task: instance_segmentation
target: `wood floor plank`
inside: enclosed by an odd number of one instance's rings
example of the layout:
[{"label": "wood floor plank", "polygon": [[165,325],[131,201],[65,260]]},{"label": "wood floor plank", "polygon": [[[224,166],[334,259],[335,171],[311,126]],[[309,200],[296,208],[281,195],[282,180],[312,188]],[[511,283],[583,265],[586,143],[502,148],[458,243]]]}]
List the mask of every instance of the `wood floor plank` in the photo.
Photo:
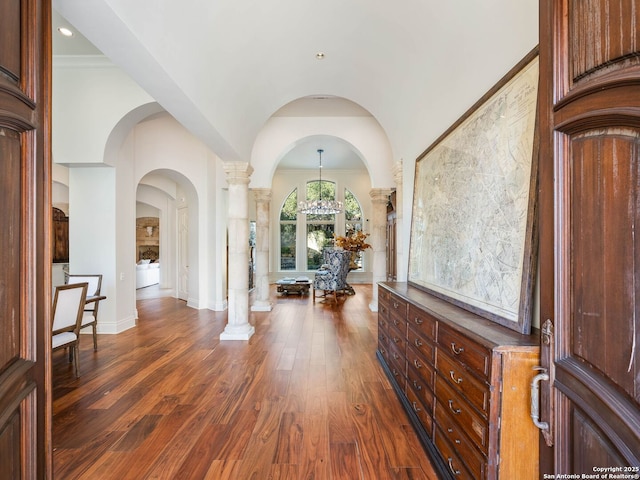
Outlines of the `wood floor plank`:
[{"label": "wood floor plank", "polygon": [[219,341],[219,335],[225,329],[226,312],[189,309],[183,301],[168,297],[138,301],[138,326],[118,335],[99,335],[97,353],[89,340],[80,342],[81,376],[77,380],[64,355],[53,355],[53,437],[55,478],[67,480],[214,479],[298,479],[329,480],[383,478],[436,478],[429,461],[374,353],[377,345],[377,315],[369,310],[371,285],[355,285],[356,295],[340,298],[337,305],[330,301],[313,303],[310,297],[280,297],[273,287],[270,293],[274,309],[270,312],[251,312],[250,320],[257,330],[249,341]]},{"label": "wood floor plank", "polygon": [[330,456],[331,472],[332,478],[341,479],[360,479],[364,480],[359,464],[359,459],[357,446],[355,442],[352,443],[330,443]]},{"label": "wood floor plank", "polygon": [[276,444],[274,459],[274,464],[298,464],[301,460],[301,455],[300,450],[302,446],[302,442],[304,429],[302,423],[302,418],[293,412],[283,412],[280,418],[280,422]]},{"label": "wood floor plank", "polygon": [[328,434],[327,417],[323,414],[312,413],[305,415],[303,422],[303,437],[301,455],[300,478],[309,479],[325,479],[330,478],[329,438]]}]

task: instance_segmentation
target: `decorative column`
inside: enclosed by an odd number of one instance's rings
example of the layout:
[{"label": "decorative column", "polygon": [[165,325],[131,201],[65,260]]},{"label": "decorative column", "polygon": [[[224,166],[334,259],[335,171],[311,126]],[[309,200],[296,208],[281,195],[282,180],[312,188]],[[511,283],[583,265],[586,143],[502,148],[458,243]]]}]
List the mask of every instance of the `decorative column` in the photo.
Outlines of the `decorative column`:
[{"label": "decorative column", "polygon": [[272,305],[269,299],[269,249],[270,235],[269,236],[270,213],[271,189],[263,188],[253,189],[256,205],[256,276],[254,298],[254,302],[250,309],[253,311],[271,311]]},{"label": "decorative column", "polygon": [[386,236],[387,214],[387,206],[391,190],[378,188],[370,190],[370,195],[372,203],[371,242],[373,252],[372,279],[372,301],[369,307],[371,311],[378,312],[378,282],[386,281]]},{"label": "decorative column", "polygon": [[396,259],[397,281],[402,281],[406,280],[407,268],[404,268],[403,259],[403,234],[403,198],[403,164],[402,159],[397,161],[392,168],[394,180],[396,185],[396,202],[395,206],[396,210],[396,241],[395,245],[396,249]]},{"label": "decorative column", "polygon": [[247,340],[255,333],[255,327],[248,323],[249,313],[248,272],[249,256],[248,186],[253,168],[246,162],[225,162],[223,166],[229,188],[228,211],[228,323],[220,336],[220,340]]}]

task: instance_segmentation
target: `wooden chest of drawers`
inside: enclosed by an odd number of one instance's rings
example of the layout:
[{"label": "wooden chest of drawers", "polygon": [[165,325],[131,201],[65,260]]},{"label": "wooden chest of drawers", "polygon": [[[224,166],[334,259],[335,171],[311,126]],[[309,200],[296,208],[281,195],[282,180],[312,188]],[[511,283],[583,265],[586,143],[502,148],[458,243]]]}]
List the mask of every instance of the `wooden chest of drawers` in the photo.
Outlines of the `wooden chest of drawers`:
[{"label": "wooden chest of drawers", "polygon": [[378,356],[426,449],[443,478],[482,480],[497,479],[538,479],[538,433],[529,416],[529,385],[536,373],[533,368],[539,363],[538,336],[522,335],[477,316],[404,283],[380,283],[379,306]]}]

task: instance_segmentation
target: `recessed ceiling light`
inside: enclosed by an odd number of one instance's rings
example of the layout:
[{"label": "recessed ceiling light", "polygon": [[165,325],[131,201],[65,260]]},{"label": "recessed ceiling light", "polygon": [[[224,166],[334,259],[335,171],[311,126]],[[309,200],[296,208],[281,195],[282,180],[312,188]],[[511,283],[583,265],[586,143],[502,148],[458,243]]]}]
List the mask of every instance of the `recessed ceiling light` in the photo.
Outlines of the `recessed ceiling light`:
[{"label": "recessed ceiling light", "polygon": [[73,32],[68,28],[64,27],[59,27],[58,30],[62,35],[67,37],[71,37],[73,36]]},{"label": "recessed ceiling light", "polygon": [[316,53],[316,59],[321,60],[325,58],[325,56],[324,52],[320,52],[322,51]]}]

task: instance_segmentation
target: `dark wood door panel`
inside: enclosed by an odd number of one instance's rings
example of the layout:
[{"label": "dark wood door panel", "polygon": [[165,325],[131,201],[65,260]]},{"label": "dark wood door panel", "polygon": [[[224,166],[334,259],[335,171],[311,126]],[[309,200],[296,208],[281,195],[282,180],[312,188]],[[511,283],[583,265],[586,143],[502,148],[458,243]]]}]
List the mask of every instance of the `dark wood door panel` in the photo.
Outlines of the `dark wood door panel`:
[{"label": "dark wood door panel", "polygon": [[617,467],[621,469],[620,471],[628,475],[632,475],[637,472],[622,470],[625,468],[630,468],[638,463],[630,463],[629,459],[622,456],[616,446],[611,443],[609,439],[599,427],[597,423],[595,423],[578,408],[573,408],[571,412],[571,420],[572,428],[571,435],[573,439],[581,439],[578,441],[573,441],[571,454],[572,462],[571,470],[577,472],[588,472],[592,474],[596,474],[598,468],[609,467]]},{"label": "dark wood door panel", "polygon": [[570,329],[572,333],[572,354],[598,369],[602,375],[611,379],[636,401],[640,401],[638,370],[640,352],[635,347],[640,339],[640,332],[636,331],[635,324],[638,311],[638,291],[636,255],[640,253],[635,235],[640,214],[638,207],[638,185],[640,181],[638,158],[640,132],[629,129],[611,128],[607,130],[590,131],[570,138],[571,225],[570,242],[573,247],[570,260],[572,280]]},{"label": "dark wood door panel", "polygon": [[543,354],[542,364],[549,374],[549,382],[543,389],[542,402],[544,443],[554,450],[543,449],[543,465],[556,473],[595,474],[593,467],[636,467],[640,466],[640,252],[638,233],[640,208],[640,0],[545,0],[540,2],[540,228],[540,302]]},{"label": "dark wood door panel", "polygon": [[21,57],[21,18],[22,2],[19,0],[4,0],[0,9],[0,71],[3,77],[16,84],[20,77],[21,65],[20,59]]},{"label": "dark wood door panel", "polygon": [[16,361],[20,353],[21,334],[20,323],[21,312],[20,291],[19,284],[13,280],[20,278],[20,262],[21,202],[20,188],[21,182],[21,149],[20,134],[0,126],[0,204],[3,210],[0,220],[0,251],[2,253],[3,267],[0,271],[0,334],[0,374],[7,370],[13,361]]},{"label": "dark wood door panel", "polygon": [[[562,393],[568,403],[570,412],[577,409],[581,412],[582,423],[596,424],[602,438],[600,443],[607,444],[607,449],[616,452],[616,456],[624,461],[627,466],[640,465],[640,411],[636,403],[621,391],[612,381],[584,362],[572,358],[557,362],[555,385]],[[560,425],[560,433],[567,445],[572,445],[574,453],[581,449],[587,452],[593,447],[585,438],[572,436],[576,429],[570,426],[576,421],[569,415],[566,423]],[[575,462],[587,461],[585,459],[573,458]],[[584,443],[583,448],[573,445]],[[569,457],[565,457],[564,461],[568,461]],[[601,464],[597,466],[605,466],[609,464]]]},{"label": "dark wood door panel", "polygon": [[0,478],[25,480],[51,478],[50,393],[46,385],[50,378],[48,371],[51,345],[49,322],[51,305],[50,203],[50,69],[51,21],[49,0],[1,0],[0,5],[0,209],[0,258],[2,265],[0,272]]},{"label": "dark wood door panel", "polygon": [[568,75],[574,86],[579,86],[582,81],[591,81],[597,76],[605,74],[613,70],[617,71],[639,64],[640,38],[638,34],[638,25],[640,25],[640,9],[636,8],[634,0],[581,0],[567,2],[568,30],[568,45],[565,50],[567,62],[570,67]]}]

